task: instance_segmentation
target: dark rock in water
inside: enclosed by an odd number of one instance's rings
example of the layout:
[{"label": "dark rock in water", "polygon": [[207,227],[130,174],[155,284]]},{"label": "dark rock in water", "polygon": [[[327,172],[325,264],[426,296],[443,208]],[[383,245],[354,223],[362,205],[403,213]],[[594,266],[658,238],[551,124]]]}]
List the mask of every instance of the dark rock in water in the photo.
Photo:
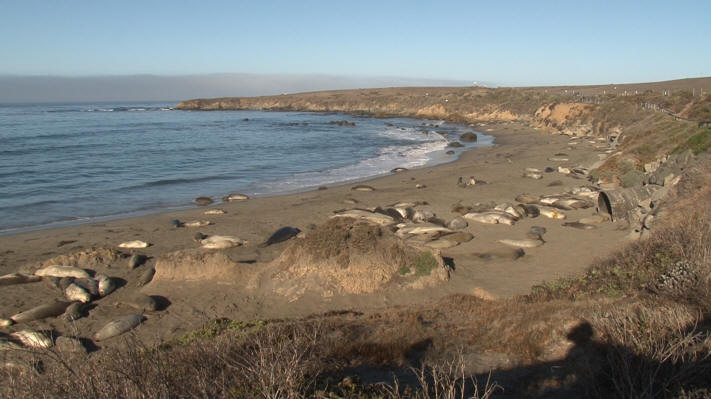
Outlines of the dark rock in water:
[{"label": "dark rock in water", "polygon": [[478,139],[477,135],[475,133],[471,132],[469,132],[462,134],[460,137],[460,141],[465,142],[476,142]]},{"label": "dark rock in water", "polygon": [[194,200],[194,203],[199,206],[204,206],[212,204],[214,202],[211,198],[207,197],[199,197]]},{"label": "dark rock in water", "polygon": [[145,285],[149,283],[152,279],[155,273],[155,269],[151,267],[146,270],[139,278],[137,282],[137,286],[140,287]]},{"label": "dark rock in water", "polygon": [[184,223],[177,219],[175,219],[171,221],[171,224],[172,226],[177,228],[184,227]]},{"label": "dark rock in water", "polygon": [[356,125],[355,122],[350,122],[345,120],[342,120],[338,121],[331,121],[327,123],[330,125],[349,126],[354,126]]},{"label": "dark rock in water", "polygon": [[319,191],[323,191],[329,189],[325,186],[319,186],[317,190]]},{"label": "dark rock in water", "polygon": [[263,243],[258,246],[261,248],[263,248],[273,244],[285,241],[299,234],[301,231],[300,229],[288,226],[279,229],[275,232]]},{"label": "dark rock in water", "polygon": [[555,171],[557,169],[555,169],[551,167],[547,167],[543,170],[547,173],[551,173]]},{"label": "dark rock in water", "polygon": [[194,234],[193,239],[198,242],[206,238],[208,236],[200,232],[198,232]]},{"label": "dark rock in water", "polygon": [[464,147],[462,146],[464,145],[457,141],[453,141],[453,142],[448,143],[447,147],[451,147],[455,148]]},{"label": "dark rock in water", "polygon": [[132,270],[142,265],[147,259],[146,255],[134,254],[129,259],[128,264],[128,268]]},{"label": "dark rock in water", "polygon": [[446,151],[446,154],[449,155],[454,155],[455,153],[455,151],[451,150]]},{"label": "dark rock in water", "polygon": [[245,121],[245,122],[250,120],[248,119],[250,118],[244,118],[243,121]]},{"label": "dark rock in water", "polygon": [[68,321],[74,321],[86,316],[87,304],[80,302],[74,302],[67,307],[64,313],[64,318]]}]

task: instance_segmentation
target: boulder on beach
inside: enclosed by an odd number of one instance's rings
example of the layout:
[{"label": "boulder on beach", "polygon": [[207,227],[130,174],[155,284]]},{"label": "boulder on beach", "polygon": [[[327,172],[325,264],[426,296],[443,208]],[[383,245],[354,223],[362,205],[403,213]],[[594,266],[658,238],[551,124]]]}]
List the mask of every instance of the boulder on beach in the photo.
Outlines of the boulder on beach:
[{"label": "boulder on beach", "polygon": [[352,218],[336,218],[328,221],[311,232],[304,239],[293,242],[272,264],[278,268],[273,277],[280,282],[275,290],[280,294],[297,298],[306,291],[315,292],[324,296],[330,296],[336,294],[361,294],[370,293],[390,287],[403,288],[419,288],[436,284],[449,279],[449,270],[436,249],[425,249],[409,245],[397,237],[388,229],[381,226]]},{"label": "boulder on beach", "polygon": [[460,137],[460,141],[465,142],[476,142],[478,139],[477,135],[475,133],[471,132],[469,132],[462,134]]}]

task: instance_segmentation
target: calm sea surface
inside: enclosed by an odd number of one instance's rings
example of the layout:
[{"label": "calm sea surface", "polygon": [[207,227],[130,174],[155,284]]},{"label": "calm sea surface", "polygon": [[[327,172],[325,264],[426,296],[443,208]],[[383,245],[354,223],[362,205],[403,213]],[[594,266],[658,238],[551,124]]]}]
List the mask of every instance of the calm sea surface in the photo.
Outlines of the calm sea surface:
[{"label": "calm sea surface", "polygon": [[[395,167],[413,168],[452,160],[457,156],[445,155],[446,142],[458,140],[460,134],[472,130],[464,126],[402,118],[376,119],[337,114],[243,111],[195,112],[171,110],[172,104],[135,104],[0,105],[0,234],[192,207],[194,197],[206,195],[217,199],[230,192],[242,192],[255,197],[303,190],[319,186],[386,174]],[[491,144],[494,138],[479,133],[478,146]],[[328,123],[340,120],[355,122],[356,126],[342,126]],[[437,127],[422,125],[436,123]]]}]

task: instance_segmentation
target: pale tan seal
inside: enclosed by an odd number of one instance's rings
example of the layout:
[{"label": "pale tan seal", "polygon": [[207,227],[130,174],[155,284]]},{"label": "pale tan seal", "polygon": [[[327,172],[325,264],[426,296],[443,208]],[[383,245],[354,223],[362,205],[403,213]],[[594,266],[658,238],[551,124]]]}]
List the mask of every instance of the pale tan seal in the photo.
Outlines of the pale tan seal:
[{"label": "pale tan seal", "polygon": [[76,278],[90,278],[90,277],[86,270],[76,267],[70,266],[66,266],[52,265],[35,271],[35,276],[48,277],[56,277],[61,278],[65,277]]},{"label": "pale tan seal", "polygon": [[124,242],[118,245],[118,247],[123,248],[132,249],[147,248],[151,244],[140,240],[133,240],[131,241]]}]

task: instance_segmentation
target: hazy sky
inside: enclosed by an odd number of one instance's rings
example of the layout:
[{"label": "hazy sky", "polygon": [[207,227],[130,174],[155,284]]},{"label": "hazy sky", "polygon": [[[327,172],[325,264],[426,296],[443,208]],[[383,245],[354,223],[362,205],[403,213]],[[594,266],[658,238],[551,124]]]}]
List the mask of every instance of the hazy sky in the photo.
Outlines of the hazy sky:
[{"label": "hazy sky", "polygon": [[711,0],[686,1],[388,1],[178,1],[18,1],[0,0],[0,75],[56,75],[65,76],[145,74],[172,75],[226,73],[283,74],[321,74],[345,76],[391,76],[493,82],[504,85],[589,84],[650,81],[711,75]]}]

